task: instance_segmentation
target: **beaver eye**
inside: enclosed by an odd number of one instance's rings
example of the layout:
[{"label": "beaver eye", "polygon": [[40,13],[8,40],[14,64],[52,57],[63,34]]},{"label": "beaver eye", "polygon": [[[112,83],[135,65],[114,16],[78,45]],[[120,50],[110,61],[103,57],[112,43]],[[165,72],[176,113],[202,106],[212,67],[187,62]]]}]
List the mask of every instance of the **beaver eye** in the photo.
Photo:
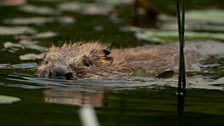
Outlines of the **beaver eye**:
[{"label": "beaver eye", "polygon": [[84,60],[83,63],[86,67],[88,67],[92,66],[92,62],[89,60]]},{"label": "beaver eye", "polygon": [[86,56],[84,56],[83,59],[83,64],[87,67],[88,67],[92,66],[92,63],[90,58]]},{"label": "beaver eye", "polygon": [[84,62],[84,65],[88,67],[92,66],[91,65],[91,62]]}]

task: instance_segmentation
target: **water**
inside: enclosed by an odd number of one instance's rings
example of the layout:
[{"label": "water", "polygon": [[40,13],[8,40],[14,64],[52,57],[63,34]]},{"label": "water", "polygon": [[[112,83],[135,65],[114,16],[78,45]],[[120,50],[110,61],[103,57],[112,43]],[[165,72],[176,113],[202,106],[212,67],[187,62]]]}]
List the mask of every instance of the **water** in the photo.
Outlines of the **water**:
[{"label": "water", "polygon": [[[176,109],[176,90],[177,82],[175,78],[163,80],[149,77],[132,77],[119,80],[58,80],[38,78],[34,75],[37,64],[40,60],[21,60],[19,56],[32,53],[40,54],[43,52],[39,48],[44,47],[48,47],[53,43],[60,46],[64,41],[95,40],[99,40],[111,43],[112,47],[131,47],[144,44],[134,38],[133,33],[119,31],[120,26],[131,22],[132,19],[127,11],[121,9],[121,18],[112,20],[105,16],[91,16],[79,15],[70,12],[54,13],[48,17],[57,17],[61,15],[77,18],[73,24],[69,23],[62,23],[58,21],[53,23],[37,25],[33,24],[26,25],[35,30],[25,36],[17,35],[0,35],[0,95],[17,97],[21,100],[11,104],[0,104],[0,125],[5,126],[12,126],[16,125],[20,126],[47,126],[51,125],[58,126],[64,125],[69,126],[81,126],[81,121],[78,112],[82,105],[87,104],[94,106],[99,122],[101,126],[153,126],[176,125],[177,118]],[[224,106],[223,91],[224,85],[223,72],[224,61],[223,57],[210,57],[202,61],[201,71],[197,72],[188,72],[188,81],[184,118],[184,125],[188,126],[201,125],[207,126],[218,125],[222,125],[224,117]],[[0,26],[12,26],[14,25],[4,24],[3,20],[7,18],[38,16],[43,15],[22,12],[16,7],[0,7],[0,12],[6,12],[0,15]],[[21,39],[37,40],[37,42],[31,41],[31,46],[20,45],[7,48],[4,47],[4,43],[8,41],[18,44]],[[42,33],[47,31],[53,31],[58,34],[54,37],[44,38],[35,38],[36,33]],[[47,2],[29,1],[30,4],[47,6],[55,9],[58,3],[52,2]],[[34,49],[31,47],[39,47]]]},{"label": "water", "polygon": [[[139,125],[143,126],[150,125],[175,125],[176,121],[176,89],[171,87],[157,86],[153,86],[149,84],[141,85],[138,83],[130,82],[132,86],[128,85],[126,81],[116,81],[112,80],[108,81],[95,81],[91,80],[79,81],[68,81],[41,79],[28,77],[8,76],[6,77],[0,76],[6,78],[3,82],[0,89],[1,95],[6,95],[19,97],[22,101],[11,104],[2,104],[0,108],[1,125],[45,125],[43,126],[52,125],[80,125],[80,119],[78,115],[79,106],[85,104],[90,104],[95,107],[98,119],[101,125],[109,125],[113,126],[120,125]],[[185,110],[185,117],[184,121],[186,125],[200,125],[202,124],[208,126],[222,124],[224,115],[223,98],[223,92],[215,90],[208,90],[188,89],[187,92]]]},{"label": "water", "polygon": [[[78,113],[81,105],[89,104],[95,107],[96,113],[99,121],[101,125],[109,125],[113,126],[122,125],[138,125],[142,126],[151,125],[176,125],[176,88],[174,88],[178,83],[174,80],[159,80],[154,78],[134,77],[123,80],[58,80],[37,78],[32,76],[26,77],[14,74],[8,75],[0,74],[1,79],[0,88],[1,95],[5,95],[17,97],[22,101],[11,104],[2,104],[0,108],[1,113],[0,116],[2,125],[45,125],[81,125]],[[187,90],[184,119],[185,125],[200,125],[202,124],[206,126],[222,124],[224,115],[223,80],[220,85],[215,85],[208,83],[200,83],[201,78],[194,80],[198,83],[187,86]],[[202,77],[212,77],[211,75],[205,75]],[[210,83],[213,78],[210,78]]]}]

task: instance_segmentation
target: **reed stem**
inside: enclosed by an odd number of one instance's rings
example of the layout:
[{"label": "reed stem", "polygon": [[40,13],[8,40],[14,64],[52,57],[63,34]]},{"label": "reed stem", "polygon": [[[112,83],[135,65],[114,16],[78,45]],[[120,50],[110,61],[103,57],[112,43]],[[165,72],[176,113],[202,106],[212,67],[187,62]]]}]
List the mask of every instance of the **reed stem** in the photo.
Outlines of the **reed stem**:
[{"label": "reed stem", "polygon": [[185,0],[177,0],[177,18],[178,24],[179,42],[179,46],[180,44],[179,51],[179,75],[178,80],[177,101],[177,124],[178,126],[182,126],[183,122],[184,105],[185,99],[185,89],[186,85],[185,70],[185,66],[184,49],[184,42],[185,20]]}]

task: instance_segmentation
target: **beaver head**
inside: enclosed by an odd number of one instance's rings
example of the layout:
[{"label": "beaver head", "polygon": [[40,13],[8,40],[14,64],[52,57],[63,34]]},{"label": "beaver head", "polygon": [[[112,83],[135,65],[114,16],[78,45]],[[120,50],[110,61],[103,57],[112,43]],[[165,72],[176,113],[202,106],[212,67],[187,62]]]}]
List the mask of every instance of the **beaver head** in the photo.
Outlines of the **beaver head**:
[{"label": "beaver head", "polygon": [[108,68],[113,62],[113,58],[110,54],[110,52],[107,45],[102,44],[97,42],[93,42],[91,43],[81,43],[69,44],[65,44],[61,47],[57,47],[53,46],[49,49],[45,56],[45,57],[38,68],[36,74],[40,77],[50,78],[63,79],[71,79],[92,78],[103,78],[108,72],[107,66]]}]

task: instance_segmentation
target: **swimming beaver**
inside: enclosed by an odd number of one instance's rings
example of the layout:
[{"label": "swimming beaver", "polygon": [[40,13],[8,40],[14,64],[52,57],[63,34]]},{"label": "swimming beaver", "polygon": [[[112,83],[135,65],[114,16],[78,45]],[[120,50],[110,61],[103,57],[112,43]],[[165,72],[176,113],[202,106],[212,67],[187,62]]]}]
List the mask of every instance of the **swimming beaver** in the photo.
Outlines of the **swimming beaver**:
[{"label": "swimming beaver", "polygon": [[[44,59],[41,63],[37,70],[37,75],[40,77],[52,78],[63,79],[83,79],[87,78],[94,79],[105,79],[117,77],[122,77],[130,75],[135,72],[143,69],[144,70],[151,75],[155,76],[164,71],[169,70],[178,71],[178,45],[177,43],[158,45],[147,45],[139,47],[122,49],[110,49],[108,45],[97,42],[78,42],[73,44],[65,44],[61,47],[52,46],[46,54]],[[195,70],[194,64],[198,64],[201,58],[207,55],[215,55],[224,52],[223,50],[224,44],[217,42],[193,42],[187,43],[185,48],[186,68],[188,70]]]}]

